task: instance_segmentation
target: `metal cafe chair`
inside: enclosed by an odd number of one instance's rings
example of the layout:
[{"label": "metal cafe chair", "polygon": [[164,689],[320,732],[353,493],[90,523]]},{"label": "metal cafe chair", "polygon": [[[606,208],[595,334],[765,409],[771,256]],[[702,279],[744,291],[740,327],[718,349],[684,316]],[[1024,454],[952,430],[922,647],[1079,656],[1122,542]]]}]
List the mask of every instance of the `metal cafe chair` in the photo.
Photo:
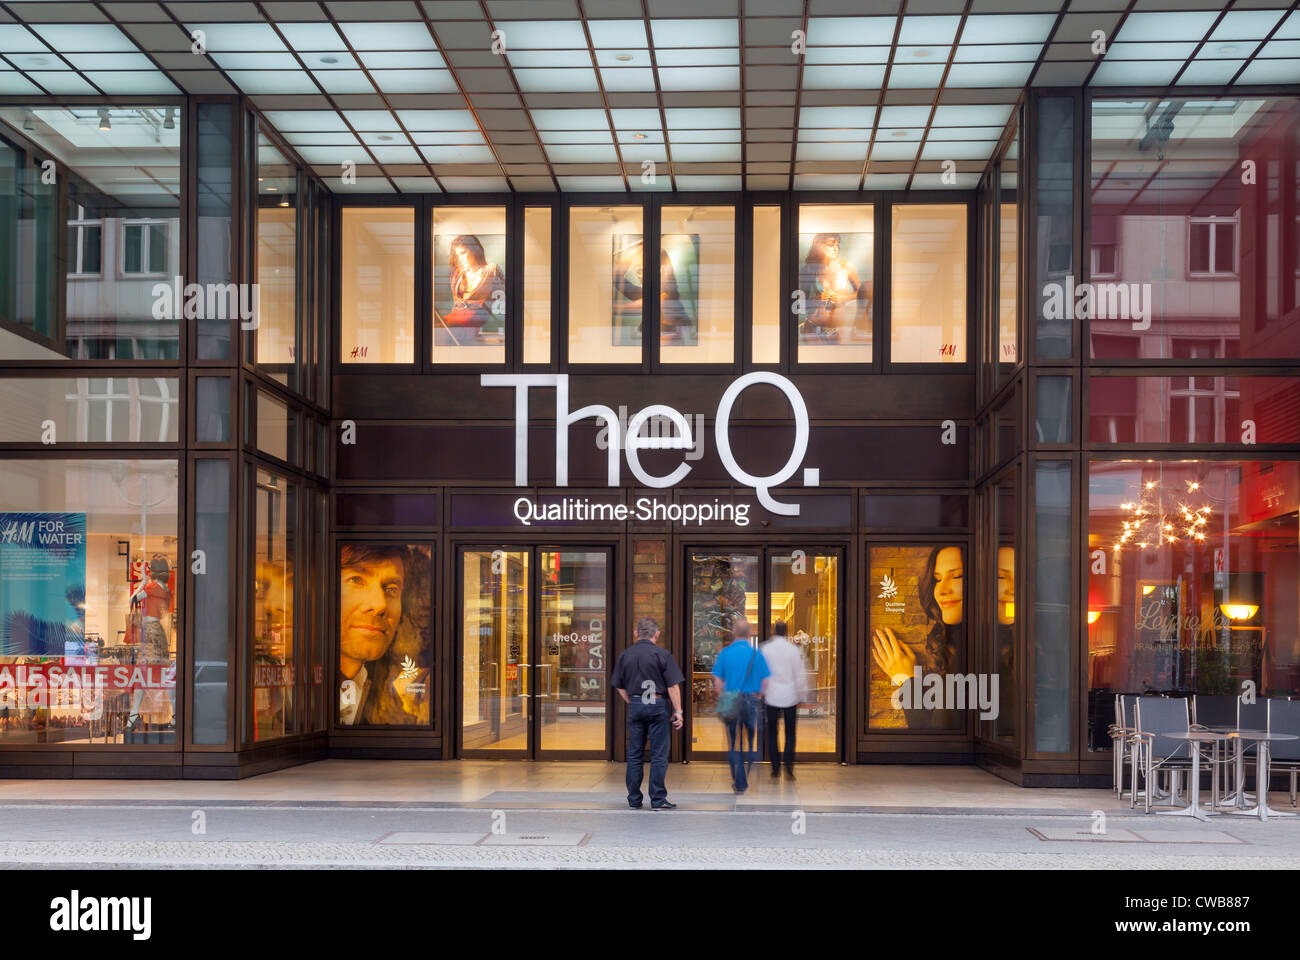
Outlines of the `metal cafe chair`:
[{"label": "metal cafe chair", "polygon": [[[1235,695],[1209,695],[1195,694],[1192,699],[1192,728],[1229,730],[1238,728],[1239,697]],[[1237,767],[1231,751],[1225,751],[1218,762],[1222,778],[1219,782],[1223,784],[1225,793],[1235,795],[1235,784],[1231,776]],[[1234,789],[1229,790],[1230,784]]]},{"label": "metal cafe chair", "polygon": [[1180,779],[1183,770],[1190,770],[1191,762],[1189,749],[1193,746],[1190,742],[1176,740],[1164,735],[1190,732],[1189,701],[1185,698],[1167,698],[1143,695],[1136,700],[1134,741],[1131,757],[1132,775],[1131,808],[1135,806],[1138,793],[1139,773],[1142,777],[1142,791],[1146,812],[1150,812],[1152,796],[1159,791],[1156,779],[1162,770],[1169,775],[1169,805],[1174,805],[1181,790]]},{"label": "metal cafe chair", "polygon": [[[1280,768],[1290,772],[1290,795],[1292,806],[1297,806],[1297,781],[1300,774],[1300,739],[1296,740],[1281,740],[1270,744],[1270,768]],[[1282,733],[1300,735],[1300,700],[1292,700],[1273,698],[1268,701],[1268,732],[1273,733]],[[1266,792],[1267,785],[1261,785],[1256,788]]]},{"label": "metal cafe chair", "polygon": [[1109,725],[1108,732],[1112,745],[1113,769],[1113,777],[1117,798],[1122,800],[1126,793],[1124,786],[1124,769],[1129,764],[1134,742],[1133,736],[1134,732],[1133,722],[1136,694],[1115,694],[1115,722]]}]

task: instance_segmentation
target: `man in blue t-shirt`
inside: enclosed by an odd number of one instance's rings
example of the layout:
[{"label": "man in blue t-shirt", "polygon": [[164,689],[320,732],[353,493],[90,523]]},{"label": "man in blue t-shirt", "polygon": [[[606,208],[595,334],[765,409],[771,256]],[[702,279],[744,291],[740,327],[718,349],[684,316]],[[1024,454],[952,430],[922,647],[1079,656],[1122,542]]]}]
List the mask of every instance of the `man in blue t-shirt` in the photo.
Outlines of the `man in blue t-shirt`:
[{"label": "man in blue t-shirt", "polygon": [[[718,653],[712,673],[715,690],[720,697],[727,690],[741,693],[740,713],[726,721],[729,748],[728,757],[732,775],[734,791],[739,794],[747,790],[747,773],[745,754],[753,752],[756,734],[758,711],[758,696],[765,691],[770,671],[764,657],[750,641],[750,623],[743,616],[733,623],[733,641]],[[740,739],[742,728],[747,731],[748,750],[744,749]]]}]

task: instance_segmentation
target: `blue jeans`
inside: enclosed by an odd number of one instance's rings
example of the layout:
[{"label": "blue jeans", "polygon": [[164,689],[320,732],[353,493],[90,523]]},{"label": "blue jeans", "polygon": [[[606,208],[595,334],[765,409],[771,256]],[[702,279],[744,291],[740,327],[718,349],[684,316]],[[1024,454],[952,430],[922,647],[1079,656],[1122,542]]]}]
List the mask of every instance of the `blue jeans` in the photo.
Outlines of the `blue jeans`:
[{"label": "blue jeans", "polygon": [[753,753],[756,741],[758,720],[757,697],[752,694],[742,695],[740,711],[735,718],[726,721],[728,740],[728,756],[734,788],[741,791],[747,790],[747,755]]},{"label": "blue jeans", "polygon": [[642,785],[645,744],[648,735],[650,743],[650,795],[652,806],[667,799],[665,780],[669,753],[669,729],[670,717],[668,705],[662,697],[654,704],[643,704],[635,695],[628,705],[628,735],[626,780],[628,803],[639,806],[643,802]]}]

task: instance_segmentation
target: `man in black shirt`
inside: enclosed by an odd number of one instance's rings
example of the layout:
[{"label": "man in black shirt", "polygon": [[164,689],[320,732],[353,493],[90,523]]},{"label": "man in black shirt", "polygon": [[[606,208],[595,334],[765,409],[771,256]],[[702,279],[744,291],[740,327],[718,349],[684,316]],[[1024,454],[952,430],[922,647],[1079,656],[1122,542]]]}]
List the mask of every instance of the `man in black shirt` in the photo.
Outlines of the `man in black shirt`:
[{"label": "man in black shirt", "polygon": [[[667,800],[665,781],[669,750],[668,725],[681,730],[683,719],[679,686],[685,678],[671,654],[658,645],[660,630],[655,620],[646,616],[636,622],[637,642],[620,654],[613,669],[611,684],[628,705],[627,786],[629,807],[639,810],[643,804],[642,784],[645,743],[648,733],[651,753],[650,787],[651,807],[656,810],[671,810],[677,806]],[[670,717],[665,695],[672,701],[672,712]]]}]

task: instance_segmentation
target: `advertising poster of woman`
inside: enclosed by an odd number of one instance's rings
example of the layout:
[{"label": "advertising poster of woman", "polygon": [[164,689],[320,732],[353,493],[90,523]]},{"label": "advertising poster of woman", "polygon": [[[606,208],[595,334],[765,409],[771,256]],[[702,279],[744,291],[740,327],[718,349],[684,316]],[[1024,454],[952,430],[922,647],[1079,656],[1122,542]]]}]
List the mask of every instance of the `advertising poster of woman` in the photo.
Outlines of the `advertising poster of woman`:
[{"label": "advertising poster of woman", "polygon": [[[660,310],[660,343],[692,347],[698,341],[698,286],[699,236],[694,234],[665,235],[661,236],[659,294]],[[613,314],[611,319],[614,345],[624,346],[640,344],[643,319],[643,237],[624,235],[613,237]]]},{"label": "advertising poster of woman", "polygon": [[503,342],[506,311],[505,297],[506,279],[503,267],[506,239],[504,235],[484,235],[464,234],[453,236],[439,234],[434,237],[435,274],[434,333],[436,346],[453,346]]},{"label": "advertising poster of woman", "polygon": [[804,315],[799,325],[800,342],[806,344],[829,343],[861,343],[870,341],[872,317],[872,236],[868,233],[822,233],[801,234],[799,240],[800,275],[799,284],[804,296]]},{"label": "advertising poster of woman", "polygon": [[958,729],[963,725],[960,715],[954,710],[894,707],[893,698],[904,683],[913,683],[918,666],[923,675],[960,671],[965,651],[963,579],[964,551],[961,546],[890,546],[872,547],[869,622],[872,665],[869,696],[869,726],[873,729],[916,729],[939,730]]}]

